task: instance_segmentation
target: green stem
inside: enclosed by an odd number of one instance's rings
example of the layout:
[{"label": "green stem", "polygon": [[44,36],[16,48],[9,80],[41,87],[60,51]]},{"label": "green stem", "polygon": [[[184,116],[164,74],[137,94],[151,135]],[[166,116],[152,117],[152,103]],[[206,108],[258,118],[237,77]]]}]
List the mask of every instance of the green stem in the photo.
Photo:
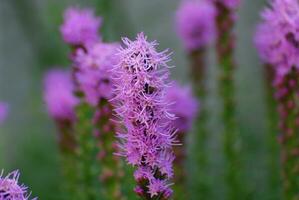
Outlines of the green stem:
[{"label": "green stem", "polygon": [[234,35],[233,31],[234,23],[234,15],[233,11],[228,8],[221,2],[216,2],[217,12],[218,13],[216,18],[217,28],[217,52],[218,60],[220,67],[219,87],[221,99],[223,107],[222,116],[222,121],[224,126],[223,139],[223,143],[225,160],[226,164],[225,171],[225,179],[227,186],[227,193],[228,199],[234,200],[238,200],[244,198],[244,195],[242,191],[242,186],[243,184],[240,179],[240,154],[238,145],[240,140],[239,135],[236,124],[235,95],[235,88],[233,79],[235,67],[234,58],[233,59],[234,51]]},{"label": "green stem", "polygon": [[76,175],[75,160],[75,148],[76,146],[74,138],[73,129],[73,123],[69,121],[62,121],[58,120],[60,121],[56,121],[59,131],[59,144],[61,156],[60,155],[61,162],[61,166],[64,178],[64,180],[62,186],[63,192],[65,199],[71,199],[75,198],[76,182],[76,178],[75,173]]},{"label": "green stem", "polygon": [[278,117],[276,108],[277,106],[276,102],[274,98],[274,87],[273,89],[274,73],[273,66],[269,65],[265,65],[266,87],[266,93],[267,117],[267,142],[268,156],[267,163],[268,173],[267,178],[269,199],[279,199],[280,195],[279,196],[281,186],[280,185],[280,179],[278,175],[279,173],[279,146],[277,142],[278,130]]},{"label": "green stem", "polygon": [[188,196],[186,192],[187,192],[186,183],[186,171],[185,167],[186,153],[186,145],[185,147],[186,141],[185,142],[186,137],[186,134],[188,133],[183,132],[179,132],[178,134],[177,132],[178,138],[178,139],[182,145],[180,146],[175,146],[174,149],[175,156],[174,165],[174,175],[175,173],[174,182],[175,183],[173,187],[174,191],[174,198],[177,199],[187,199]]},{"label": "green stem", "polygon": [[207,113],[206,96],[207,94],[205,81],[204,77],[206,76],[206,65],[205,61],[206,57],[206,48],[201,48],[195,51],[190,54],[191,66],[191,74],[195,93],[197,97],[200,102],[200,112],[195,122],[195,147],[194,152],[196,152],[196,159],[197,167],[196,171],[198,179],[196,181],[196,187],[195,189],[196,193],[196,197],[200,199],[209,199],[210,195],[210,185],[208,169],[208,162],[209,164],[207,153],[208,155],[207,144],[208,140],[208,136],[206,128],[207,124]]},{"label": "green stem", "polygon": [[298,121],[299,111],[299,100],[298,96],[299,82],[298,80],[299,72],[297,69],[293,68],[291,72],[285,76],[283,81],[276,85],[276,90],[281,92],[286,91],[286,93],[282,96],[278,97],[279,108],[280,114],[280,126],[282,133],[280,137],[281,147],[282,172],[284,193],[284,199],[289,200],[299,200],[299,136],[298,138],[299,130],[299,125]]},{"label": "green stem", "polygon": [[113,200],[117,199],[120,200],[124,199],[121,191],[120,182],[123,175],[123,170],[121,169],[120,162],[119,158],[114,155],[116,151],[115,134],[115,126],[111,120],[112,118],[112,107],[109,102],[105,99],[101,99],[101,100],[98,106],[98,112],[99,116],[96,116],[96,124],[98,132],[98,143],[100,151],[99,157],[101,165],[101,174],[100,178],[102,183],[102,193],[105,200]]},{"label": "green stem", "polygon": [[98,194],[99,189],[100,191],[99,180],[98,176],[99,174],[99,164],[96,158],[99,151],[98,146],[97,148],[96,140],[93,134],[93,128],[92,121],[94,114],[94,109],[85,103],[81,103],[81,104],[77,106],[76,111],[77,117],[77,121],[74,130],[76,137],[77,146],[76,150],[77,160],[77,190],[76,188],[77,195],[77,199],[82,200],[99,200]]}]

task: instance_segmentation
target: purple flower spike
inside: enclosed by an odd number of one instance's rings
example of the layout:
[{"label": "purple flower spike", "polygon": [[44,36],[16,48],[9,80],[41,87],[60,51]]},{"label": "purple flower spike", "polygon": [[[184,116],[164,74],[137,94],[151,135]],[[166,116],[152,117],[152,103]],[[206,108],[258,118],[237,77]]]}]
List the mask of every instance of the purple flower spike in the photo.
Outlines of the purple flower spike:
[{"label": "purple flower spike", "polygon": [[8,112],[8,104],[1,102],[0,103],[0,124],[6,119]]},{"label": "purple flower spike", "polygon": [[171,108],[171,112],[176,116],[176,120],[173,121],[173,126],[178,129],[178,131],[183,133],[187,132],[191,129],[193,120],[194,120],[198,113],[199,105],[199,104],[197,100],[193,95],[190,87],[183,87],[179,85],[179,84],[175,82],[171,87],[167,89],[166,96],[167,102],[171,102],[172,103]]},{"label": "purple flower spike", "polygon": [[118,61],[116,54],[117,50],[118,44],[115,43],[107,44],[99,42],[84,49],[80,48],[76,51],[74,58],[74,63],[78,70],[77,71],[75,76],[79,87],[79,90],[83,92],[88,103],[94,106],[98,104],[101,98],[110,99],[112,96],[112,87],[111,72],[112,68]]},{"label": "purple flower spike", "polygon": [[101,21],[102,21],[100,17],[95,17],[93,11],[89,9],[81,9],[74,7],[70,7],[65,11],[64,16],[64,22],[60,28],[61,33],[64,40],[68,44],[76,46],[85,45],[95,42],[100,40],[99,39],[98,32],[101,25]]},{"label": "purple flower spike", "polygon": [[[10,173],[5,177],[3,177],[3,171],[0,175],[0,200],[29,200],[30,193],[28,193],[27,188],[27,187],[18,183],[19,179],[19,175],[20,175],[18,171],[14,171]],[[35,198],[31,200],[37,200],[37,198]]]},{"label": "purple flower spike", "polygon": [[263,21],[258,27],[257,32],[255,38],[255,42],[260,54],[261,58],[267,63],[272,65],[276,67],[276,71],[278,76],[283,76],[289,72],[293,66],[299,70],[299,54],[298,50],[299,44],[299,35],[298,31],[299,27],[299,3],[295,0],[274,0],[271,5],[271,8],[266,8],[262,14]]},{"label": "purple flower spike", "polygon": [[73,85],[71,79],[71,74],[67,71],[56,69],[48,71],[44,79],[44,86],[45,90],[44,95],[44,99],[46,103],[49,114],[55,119],[65,121],[63,120],[72,121],[75,119],[74,107],[78,104],[78,100],[73,94]]},{"label": "purple flower spike", "polygon": [[194,0],[196,1],[188,0],[184,0],[181,5],[176,14],[176,25],[177,31],[179,35],[183,41],[184,45],[187,50],[192,51],[205,46],[212,42],[215,36],[215,10],[213,5],[208,1],[204,1]]},{"label": "purple flower spike", "polygon": [[138,184],[136,191],[138,191],[138,195],[148,198],[157,197],[165,197],[169,198],[170,194],[169,187],[169,180],[173,175],[172,163],[174,159],[174,155],[172,149],[172,145],[176,143],[175,138],[175,132],[171,126],[174,116],[168,112],[169,108],[169,104],[165,101],[165,95],[169,74],[167,62],[170,60],[169,55],[165,55],[167,51],[159,52],[156,51],[157,42],[148,42],[143,33],[140,33],[134,42],[125,37],[122,42],[127,46],[120,49],[118,54],[120,59],[119,64],[114,67],[116,86],[115,91],[116,97],[112,100],[116,102],[116,111],[121,119],[126,128],[123,132],[119,133],[120,145],[121,150],[118,154],[127,158],[128,163],[136,167],[135,178]]}]

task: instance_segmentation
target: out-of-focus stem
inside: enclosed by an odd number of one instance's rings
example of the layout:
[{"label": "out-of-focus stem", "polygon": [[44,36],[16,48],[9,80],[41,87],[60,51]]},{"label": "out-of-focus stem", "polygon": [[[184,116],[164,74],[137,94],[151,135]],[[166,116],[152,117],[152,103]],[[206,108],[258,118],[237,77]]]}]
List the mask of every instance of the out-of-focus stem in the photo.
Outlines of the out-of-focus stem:
[{"label": "out-of-focus stem", "polygon": [[233,79],[235,67],[233,55],[234,57],[235,36],[233,32],[234,24],[234,11],[225,6],[222,2],[218,1],[215,3],[217,10],[217,15],[216,19],[217,29],[217,53],[219,65],[219,90],[223,107],[222,116],[222,121],[224,126],[223,139],[224,154],[226,163],[225,172],[225,179],[227,186],[227,192],[228,199],[237,200],[244,198],[244,195],[242,191],[242,186],[243,184],[240,179],[240,156],[238,144],[240,139],[236,124],[235,93],[235,88]]},{"label": "out-of-focus stem", "polygon": [[207,69],[206,68],[206,48],[201,48],[190,53],[192,54],[189,55],[191,63],[191,73],[193,84],[194,91],[196,95],[200,102],[200,110],[199,115],[195,121],[195,147],[194,151],[196,152],[196,162],[198,167],[197,172],[198,179],[196,181],[196,188],[198,198],[203,199],[209,199],[210,188],[209,187],[208,163],[207,148],[207,143],[208,137],[206,128],[207,124],[207,120],[206,95],[207,91],[206,90],[206,86],[204,77],[205,77]]},{"label": "out-of-focus stem", "polygon": [[98,155],[99,161],[100,159],[101,169],[100,176],[102,189],[102,193],[105,200],[113,200],[117,199],[120,200],[124,199],[121,190],[120,182],[123,175],[123,171],[121,167],[119,158],[113,154],[116,152],[115,133],[115,126],[112,120],[112,115],[113,109],[110,103],[105,99],[101,99],[97,109],[98,109],[95,118],[95,123],[97,128],[97,132],[98,144],[100,151]]},{"label": "out-of-focus stem", "polygon": [[100,198],[98,196],[100,188],[98,175],[100,170],[99,168],[99,164],[96,158],[99,150],[97,146],[96,140],[93,132],[93,128],[92,121],[94,114],[94,109],[87,104],[83,102],[77,106],[76,110],[77,118],[77,122],[74,131],[76,135],[77,146],[76,150],[77,162],[77,187],[76,189],[77,199],[82,200],[96,200]]},{"label": "out-of-focus stem", "polygon": [[275,198],[279,199],[278,195],[280,190],[280,179],[278,175],[279,173],[279,146],[277,142],[278,132],[278,116],[276,108],[277,106],[274,96],[274,90],[273,85],[275,73],[273,67],[269,64],[265,64],[264,71],[265,76],[266,94],[267,115],[267,138],[266,136],[267,144],[268,156],[267,160],[268,174],[267,180],[269,189],[268,188],[269,199]]},{"label": "out-of-focus stem", "polygon": [[187,133],[183,132],[178,132],[177,135],[178,135],[178,139],[182,145],[174,147],[175,158],[174,163],[174,175],[175,173],[174,182],[175,182],[174,187],[174,198],[177,199],[187,199],[188,194],[186,192],[186,175],[187,175],[185,167],[186,155],[186,145],[185,147],[186,141],[186,137],[185,137]]},{"label": "out-of-focus stem", "polygon": [[282,132],[280,136],[281,152],[282,172],[283,182],[284,195],[284,199],[291,200],[295,200],[299,199],[299,158],[299,117],[299,80],[298,82],[299,71],[294,67],[290,73],[284,76],[283,80],[278,81],[275,83],[276,91],[276,97],[278,101],[278,108],[280,115],[280,128]]},{"label": "out-of-focus stem", "polygon": [[59,130],[59,134],[58,138],[59,142],[59,146],[61,154],[61,165],[64,178],[63,189],[63,194],[65,194],[65,199],[70,199],[75,198],[76,182],[76,178],[75,173],[76,175],[75,158],[75,151],[76,145],[73,130],[73,123],[69,121],[64,121],[58,120],[57,119],[56,124]]}]

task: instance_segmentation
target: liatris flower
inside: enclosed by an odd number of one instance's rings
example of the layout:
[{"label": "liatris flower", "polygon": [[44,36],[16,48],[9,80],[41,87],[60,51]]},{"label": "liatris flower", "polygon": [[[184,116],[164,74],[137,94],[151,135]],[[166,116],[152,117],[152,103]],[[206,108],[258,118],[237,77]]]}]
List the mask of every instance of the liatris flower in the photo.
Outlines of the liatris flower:
[{"label": "liatris flower", "polygon": [[64,188],[65,194],[70,197],[74,194],[74,186],[76,170],[75,167],[75,156],[74,158],[76,144],[75,140],[75,136],[73,132],[74,124],[76,119],[75,110],[75,106],[79,103],[78,99],[74,96],[73,92],[74,88],[71,79],[71,74],[67,71],[59,69],[52,69],[46,73],[44,80],[44,99],[46,103],[48,110],[49,114],[55,121],[56,125],[58,129],[58,135],[59,145],[61,153],[61,162],[62,169],[65,179],[63,184]]},{"label": "liatris flower", "polygon": [[118,45],[113,43],[96,43],[84,49],[78,48],[73,57],[75,69],[75,78],[77,85],[79,91],[83,92],[84,96],[84,100],[94,107],[96,107],[95,116],[93,120],[97,130],[95,135],[98,139],[99,152],[99,156],[101,167],[101,173],[100,178],[102,182],[103,194],[108,199],[117,199],[121,198],[121,189],[119,184],[121,171],[118,159],[114,157],[113,153],[115,152],[114,134],[115,130],[115,126],[111,120],[112,116],[112,107],[108,100],[113,97],[113,88],[112,90],[113,83],[111,71],[114,65],[116,65],[118,61],[117,56],[115,56]]},{"label": "liatris flower", "polygon": [[184,167],[186,159],[186,139],[188,131],[190,131],[193,122],[197,116],[199,109],[199,104],[197,100],[193,95],[190,87],[181,87],[178,83],[174,82],[166,91],[166,102],[172,102],[170,108],[170,112],[174,114],[177,118],[173,121],[173,125],[178,131],[178,137],[179,141],[184,145],[178,146],[174,148],[175,156],[176,157],[174,161],[175,181],[174,189],[175,191],[175,199],[187,199],[188,197],[186,190],[186,171]]},{"label": "liatris flower", "polygon": [[241,199],[245,197],[242,179],[241,181],[242,170],[240,170],[240,144],[240,137],[238,128],[236,122],[235,90],[234,79],[234,74],[236,66],[234,59],[235,41],[235,36],[234,29],[236,17],[236,9],[238,8],[240,1],[238,0],[213,0],[217,11],[216,17],[217,37],[216,43],[217,55],[219,66],[219,80],[218,84],[220,97],[222,102],[222,120],[224,128],[223,137],[223,149],[225,160],[225,180],[227,184],[228,199]]},{"label": "liatris flower", "polygon": [[275,66],[277,73],[281,76],[290,72],[293,66],[299,69],[299,56],[298,49],[299,43],[298,41],[299,35],[296,30],[297,23],[299,19],[299,6],[297,1],[293,0],[274,0],[272,3],[271,9],[265,9],[262,14],[263,23],[259,25],[257,33],[255,39],[260,55],[264,61]]},{"label": "liatris flower", "polygon": [[115,91],[116,111],[127,129],[118,134],[120,141],[119,147],[122,151],[117,154],[126,157],[128,163],[136,167],[135,176],[138,186],[135,188],[135,192],[142,197],[148,199],[169,199],[172,193],[169,187],[169,181],[173,176],[172,162],[174,158],[172,149],[172,145],[176,142],[174,138],[175,133],[170,125],[173,116],[168,111],[168,104],[165,100],[165,91],[169,74],[167,62],[169,61],[169,56],[165,55],[167,51],[159,52],[156,51],[157,42],[148,42],[143,33],[139,33],[135,41],[124,38],[123,41],[126,47],[120,49],[118,54],[120,58],[119,64],[115,66],[113,70],[116,75],[116,87]]},{"label": "liatris flower", "polygon": [[113,43],[109,44],[100,42],[89,46],[86,49],[78,48],[73,58],[75,67],[76,68],[75,77],[79,90],[84,93],[85,100],[92,106],[96,106],[100,102],[101,98],[108,99],[112,98],[112,88],[111,69],[118,61],[115,55],[116,51],[118,45]]},{"label": "liatris flower", "polygon": [[279,174],[279,146],[277,142],[278,126],[278,115],[276,109],[277,105],[274,96],[275,91],[273,87],[273,81],[275,80],[275,76],[276,72],[271,63],[275,64],[281,59],[279,54],[281,54],[280,48],[278,44],[280,43],[280,32],[274,31],[270,24],[266,23],[262,23],[257,26],[257,29],[254,38],[254,42],[257,49],[260,57],[264,63],[264,70],[266,95],[265,97],[267,108],[267,129],[267,139],[268,157],[267,161],[268,167],[268,187],[269,193],[274,197],[278,195],[278,190],[279,192],[281,187],[280,182],[280,177],[276,175]]},{"label": "liatris flower", "polygon": [[184,0],[181,5],[176,14],[176,27],[177,31],[183,42],[185,47],[189,51],[193,51],[206,46],[211,43],[214,38],[215,34],[215,25],[214,21],[215,15],[215,10],[213,6],[210,2],[203,0],[204,1],[196,0]]},{"label": "liatris flower", "polygon": [[46,103],[49,114],[56,120],[61,121],[74,121],[75,117],[74,107],[78,104],[78,100],[73,94],[74,89],[73,84],[71,80],[71,74],[66,71],[57,69],[53,69],[48,72],[47,73],[44,80],[44,85],[45,89],[44,94],[44,99]]},{"label": "liatris flower", "polygon": [[179,83],[174,82],[171,86],[172,87],[167,88],[166,95],[167,102],[171,102],[173,103],[170,107],[171,113],[173,113],[176,117],[176,118],[173,122],[173,127],[175,127],[179,132],[184,133],[185,133],[191,130],[193,120],[194,120],[197,115],[199,110],[199,106],[198,102],[193,95],[190,87],[183,87],[178,84]]},{"label": "liatris flower", "polygon": [[274,0],[271,4],[271,8],[268,8],[263,11],[262,16],[263,21],[259,26],[255,40],[259,51],[262,58],[266,64],[270,64],[273,68],[275,75],[274,80],[275,96],[278,106],[279,118],[280,122],[279,124],[281,132],[280,138],[282,163],[282,170],[284,189],[284,195],[285,199],[297,199],[299,196],[298,189],[299,185],[297,168],[299,164],[298,153],[298,149],[299,145],[297,136],[299,124],[298,121],[298,111],[299,107],[298,100],[299,82],[298,84],[299,66],[298,52],[299,42],[298,28],[299,12],[299,3],[295,0]]},{"label": "liatris flower", "polygon": [[[0,200],[29,200],[30,196],[30,193],[28,193],[27,188],[27,187],[18,183],[20,174],[19,173],[18,171],[14,171],[5,176],[4,178],[3,173],[4,172],[0,173]],[[37,200],[37,198],[35,198],[31,200]]]},{"label": "liatris flower", "polygon": [[93,11],[89,9],[81,9],[74,7],[70,7],[65,11],[64,16],[64,22],[61,27],[60,30],[63,38],[65,42],[71,45],[76,46],[86,45],[100,40],[100,38],[98,34],[99,29],[101,25],[101,18],[99,17],[95,17]]},{"label": "liatris flower", "polygon": [[6,119],[8,111],[8,105],[6,103],[0,102],[0,124]]},{"label": "liatris flower", "polygon": [[[195,156],[197,165],[196,170],[193,174],[197,174],[198,179],[193,182],[195,187],[194,190],[198,192],[194,195],[201,199],[210,199],[209,194],[210,188],[208,184],[208,156],[207,145],[208,133],[206,129],[206,123],[207,119],[205,101],[207,91],[206,88],[205,80],[207,68],[206,62],[207,54],[207,47],[214,41],[216,33],[216,27],[215,23],[216,11],[211,1],[205,0],[183,0],[180,7],[177,12],[176,17],[176,21],[177,31],[183,42],[190,61],[191,75],[193,84],[194,92],[201,103],[201,114],[196,120],[195,132],[193,150],[192,152],[197,152]],[[187,199],[186,195],[181,197],[176,197],[179,199]],[[187,192],[178,192],[184,194]]]}]

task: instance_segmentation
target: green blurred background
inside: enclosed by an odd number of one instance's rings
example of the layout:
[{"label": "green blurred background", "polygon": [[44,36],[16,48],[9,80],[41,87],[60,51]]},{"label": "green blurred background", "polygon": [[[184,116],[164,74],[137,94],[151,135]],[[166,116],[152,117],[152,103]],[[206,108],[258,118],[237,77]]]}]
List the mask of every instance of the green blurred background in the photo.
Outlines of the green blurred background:
[{"label": "green blurred background", "polygon": [[[0,100],[9,102],[10,106],[9,116],[5,124],[0,127],[0,169],[4,168],[6,172],[15,169],[20,169],[23,182],[33,190],[33,194],[43,200],[53,200],[60,199],[60,188],[59,157],[55,137],[55,128],[53,123],[47,115],[42,98],[42,78],[44,71],[54,66],[68,66],[67,52],[68,48],[62,41],[59,34],[59,26],[62,21],[62,13],[69,5],[89,6],[94,8],[96,13],[104,17],[104,38],[109,41],[119,41],[121,36],[134,37],[137,32],[144,31],[152,39],[159,40],[161,50],[167,48],[174,52],[172,64],[177,67],[171,70],[173,78],[187,84],[190,80],[188,64],[184,50],[174,30],[174,19],[175,11],[179,4],[179,0],[56,0],[0,0]],[[269,190],[266,185],[267,167],[266,122],[262,68],[252,42],[252,37],[255,26],[259,19],[259,12],[265,4],[264,0],[244,0],[238,16],[237,33],[238,40],[236,60],[239,65],[236,75],[238,118],[243,141],[242,145],[243,151],[242,157],[247,171],[244,181],[250,192],[248,199],[280,199],[276,189]],[[213,199],[222,199],[223,189],[223,184],[221,180],[223,173],[220,141],[219,104],[216,87],[216,68],[213,49],[209,55],[210,61],[208,78],[210,91],[209,97],[210,117],[209,127],[211,138],[209,147],[210,157],[213,163],[211,173],[213,184]],[[192,168],[192,158],[190,164]]]}]

